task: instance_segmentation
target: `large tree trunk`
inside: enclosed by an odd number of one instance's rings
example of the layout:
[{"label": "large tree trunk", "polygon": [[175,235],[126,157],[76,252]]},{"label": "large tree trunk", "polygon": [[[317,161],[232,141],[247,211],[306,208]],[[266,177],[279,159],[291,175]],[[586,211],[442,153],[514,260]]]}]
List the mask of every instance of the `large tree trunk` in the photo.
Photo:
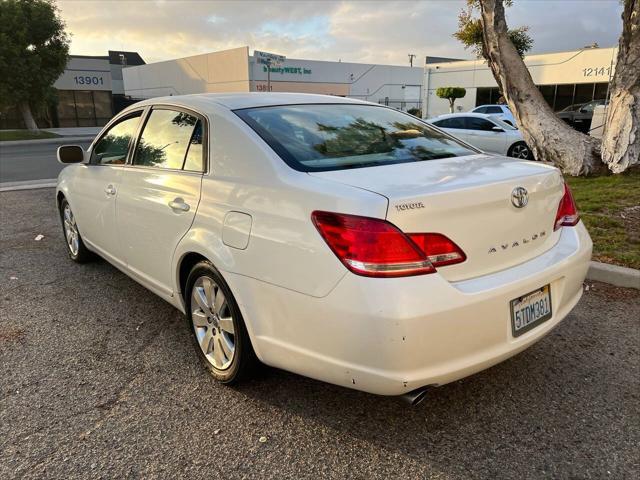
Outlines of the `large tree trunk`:
[{"label": "large tree trunk", "polygon": [[38,127],[33,117],[29,103],[26,101],[22,101],[18,105],[23,117],[24,122],[28,130],[33,131],[38,131]]},{"label": "large tree trunk", "polygon": [[619,47],[614,77],[611,84],[610,102],[607,111],[602,143],[602,159],[613,173],[622,172],[632,165],[640,163],[640,0],[626,0],[622,17],[623,25],[623,31],[619,41]]},{"label": "large tree trunk", "polygon": [[515,117],[525,140],[538,160],[551,162],[570,175],[587,174],[601,167],[599,147],[601,143],[595,139],[574,130],[556,116],[534,83],[528,70],[509,37],[502,0],[480,0],[483,31],[483,55],[487,59],[493,74]]}]

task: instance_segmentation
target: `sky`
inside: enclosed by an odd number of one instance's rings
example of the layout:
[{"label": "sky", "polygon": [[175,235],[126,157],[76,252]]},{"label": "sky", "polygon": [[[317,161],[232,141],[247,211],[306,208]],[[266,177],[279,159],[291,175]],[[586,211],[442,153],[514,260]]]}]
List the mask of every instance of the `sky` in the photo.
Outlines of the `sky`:
[{"label": "sky", "polygon": [[[284,55],[291,58],[404,65],[408,63],[408,54],[417,54],[414,65],[422,66],[426,55],[471,59],[473,53],[465,50],[451,35],[456,30],[458,13],[466,5],[464,0],[385,1],[260,1],[238,0],[233,1],[123,0],[57,0],[57,5],[71,35],[71,53],[82,55],[105,55],[108,50],[137,51],[148,63],[243,46]],[[622,28],[621,17],[622,8],[619,0],[516,0],[506,14],[509,27],[528,25],[535,44],[530,53],[541,53],[577,49],[596,42],[602,47],[615,46]]]}]

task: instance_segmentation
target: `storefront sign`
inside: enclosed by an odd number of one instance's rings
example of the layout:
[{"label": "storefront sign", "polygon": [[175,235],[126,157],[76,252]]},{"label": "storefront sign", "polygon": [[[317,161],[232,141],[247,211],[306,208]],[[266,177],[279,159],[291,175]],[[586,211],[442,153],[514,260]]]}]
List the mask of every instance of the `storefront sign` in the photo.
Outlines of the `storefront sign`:
[{"label": "storefront sign", "polygon": [[[285,74],[289,74],[308,75],[312,74],[312,70],[307,68],[301,67],[286,66],[282,67],[270,67],[270,73],[279,73],[283,75]],[[263,72],[267,73],[267,66],[263,66]]]}]

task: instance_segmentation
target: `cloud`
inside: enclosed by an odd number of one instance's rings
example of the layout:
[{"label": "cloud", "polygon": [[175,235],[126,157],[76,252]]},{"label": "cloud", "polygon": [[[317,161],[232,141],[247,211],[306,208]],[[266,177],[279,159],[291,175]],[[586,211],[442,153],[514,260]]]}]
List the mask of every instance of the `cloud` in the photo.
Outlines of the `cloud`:
[{"label": "cloud", "polygon": [[[408,53],[417,54],[419,65],[425,55],[463,57],[471,56],[451,35],[457,27],[457,14],[465,4],[464,0],[399,1],[395,2],[366,1],[224,1],[220,2],[184,1],[76,1],[59,0],[58,5],[72,35],[72,54],[104,55],[108,49],[138,51],[148,63],[245,45],[261,50],[271,51],[294,58],[399,64],[408,64]],[[621,30],[621,7],[618,0],[581,1],[565,0],[517,0],[507,14],[511,26],[527,24],[535,41],[534,52],[566,50],[597,42],[602,46],[614,45]]]}]

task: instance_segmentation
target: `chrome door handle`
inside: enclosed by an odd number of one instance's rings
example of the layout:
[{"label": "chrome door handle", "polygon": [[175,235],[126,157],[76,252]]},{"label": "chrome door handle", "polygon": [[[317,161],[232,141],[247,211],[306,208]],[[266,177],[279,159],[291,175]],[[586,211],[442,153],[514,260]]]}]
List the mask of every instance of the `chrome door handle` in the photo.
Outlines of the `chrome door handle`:
[{"label": "chrome door handle", "polygon": [[110,184],[105,189],[105,191],[106,195],[111,196],[115,195],[116,194],[116,190],[114,186]]},{"label": "chrome door handle", "polygon": [[171,209],[175,211],[179,211],[188,212],[190,209],[190,205],[185,202],[182,198],[178,197],[168,203],[168,205]]}]

